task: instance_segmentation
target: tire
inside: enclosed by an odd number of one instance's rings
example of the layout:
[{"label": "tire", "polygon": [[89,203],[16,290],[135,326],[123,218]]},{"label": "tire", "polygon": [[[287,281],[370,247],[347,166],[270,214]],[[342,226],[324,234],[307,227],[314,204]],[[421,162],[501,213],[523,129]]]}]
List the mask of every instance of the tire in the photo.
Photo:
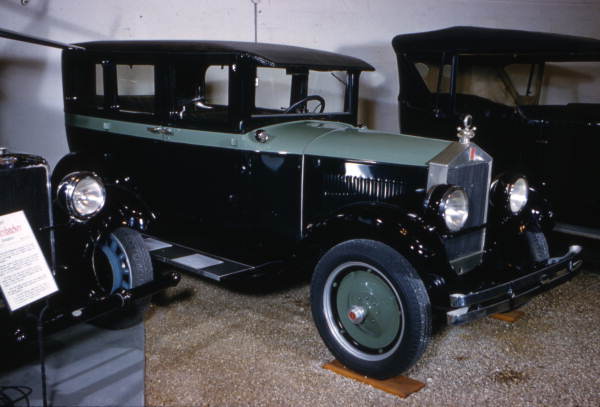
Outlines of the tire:
[{"label": "tire", "polygon": [[[153,280],[154,276],[152,261],[141,236],[137,231],[124,227],[119,227],[100,242],[94,253],[94,265],[97,277],[107,293],[111,294],[120,289],[131,289],[140,286]],[[143,298],[126,308],[113,311],[92,321],[94,325],[110,329],[124,329],[142,323],[144,311],[149,307],[150,298]]]},{"label": "tire", "polygon": [[372,240],[355,239],[338,244],[325,253],[316,266],[311,283],[311,304],[313,317],[320,335],[328,348],[341,363],[358,373],[379,379],[383,379],[398,375],[413,366],[426,349],[431,334],[432,324],[430,300],[422,280],[409,262],[394,249],[380,242]]}]

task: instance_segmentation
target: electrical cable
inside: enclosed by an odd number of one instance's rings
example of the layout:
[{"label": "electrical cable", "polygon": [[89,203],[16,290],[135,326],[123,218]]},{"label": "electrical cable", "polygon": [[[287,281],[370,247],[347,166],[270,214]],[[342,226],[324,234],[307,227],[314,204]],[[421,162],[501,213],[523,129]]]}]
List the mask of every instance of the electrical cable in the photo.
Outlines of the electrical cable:
[{"label": "electrical cable", "polygon": [[37,321],[38,346],[39,350],[40,366],[41,370],[42,392],[43,407],[48,407],[47,398],[47,390],[45,362],[44,346],[43,335],[43,317],[45,313],[49,306],[49,302],[47,300],[45,305],[40,312]]}]

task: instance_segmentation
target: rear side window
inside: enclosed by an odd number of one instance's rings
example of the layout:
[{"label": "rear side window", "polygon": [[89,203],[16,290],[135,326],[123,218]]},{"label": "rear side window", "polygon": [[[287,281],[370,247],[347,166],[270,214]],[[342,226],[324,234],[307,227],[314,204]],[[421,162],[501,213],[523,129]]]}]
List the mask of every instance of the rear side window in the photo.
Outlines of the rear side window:
[{"label": "rear side window", "polygon": [[187,62],[175,65],[175,110],[177,118],[181,121],[188,122],[193,125],[224,124],[228,122],[229,108],[229,78],[232,70],[231,65],[208,65],[200,63],[191,63]]},{"label": "rear side window", "polygon": [[155,71],[153,65],[128,65],[116,64],[117,91],[118,110],[123,112],[140,113],[155,113]]}]

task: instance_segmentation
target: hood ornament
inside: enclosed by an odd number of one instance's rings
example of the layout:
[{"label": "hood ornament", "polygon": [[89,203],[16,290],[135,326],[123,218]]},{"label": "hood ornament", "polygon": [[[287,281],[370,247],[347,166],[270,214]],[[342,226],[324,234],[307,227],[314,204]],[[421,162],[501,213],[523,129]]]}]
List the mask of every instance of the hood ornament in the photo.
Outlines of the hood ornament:
[{"label": "hood ornament", "polygon": [[457,127],[457,132],[458,130],[457,136],[461,144],[468,145],[471,139],[475,136],[475,132],[477,129],[477,127],[472,126],[472,117],[470,114],[466,114],[463,120],[463,127]]}]

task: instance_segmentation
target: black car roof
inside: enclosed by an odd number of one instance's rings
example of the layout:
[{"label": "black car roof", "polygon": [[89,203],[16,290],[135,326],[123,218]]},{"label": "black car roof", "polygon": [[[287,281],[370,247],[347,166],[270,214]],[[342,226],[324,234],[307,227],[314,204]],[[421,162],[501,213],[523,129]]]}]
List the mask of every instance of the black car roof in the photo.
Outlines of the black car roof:
[{"label": "black car roof", "polygon": [[220,41],[162,40],[156,41],[137,40],[133,41],[101,41],[87,42],[76,44],[90,51],[117,53],[168,53],[173,54],[180,53],[187,54],[220,53],[235,54],[249,58],[261,65],[276,67],[296,67],[331,70],[349,70],[370,71],[374,69],[371,65],[361,59],[331,52],[287,45],[264,43]]},{"label": "black car roof", "polygon": [[419,33],[397,35],[391,42],[396,53],[409,53],[413,52],[422,54],[447,52],[451,54],[464,53],[537,53],[583,55],[600,55],[600,40],[591,38],[549,33],[478,27],[458,26],[439,30]]}]

